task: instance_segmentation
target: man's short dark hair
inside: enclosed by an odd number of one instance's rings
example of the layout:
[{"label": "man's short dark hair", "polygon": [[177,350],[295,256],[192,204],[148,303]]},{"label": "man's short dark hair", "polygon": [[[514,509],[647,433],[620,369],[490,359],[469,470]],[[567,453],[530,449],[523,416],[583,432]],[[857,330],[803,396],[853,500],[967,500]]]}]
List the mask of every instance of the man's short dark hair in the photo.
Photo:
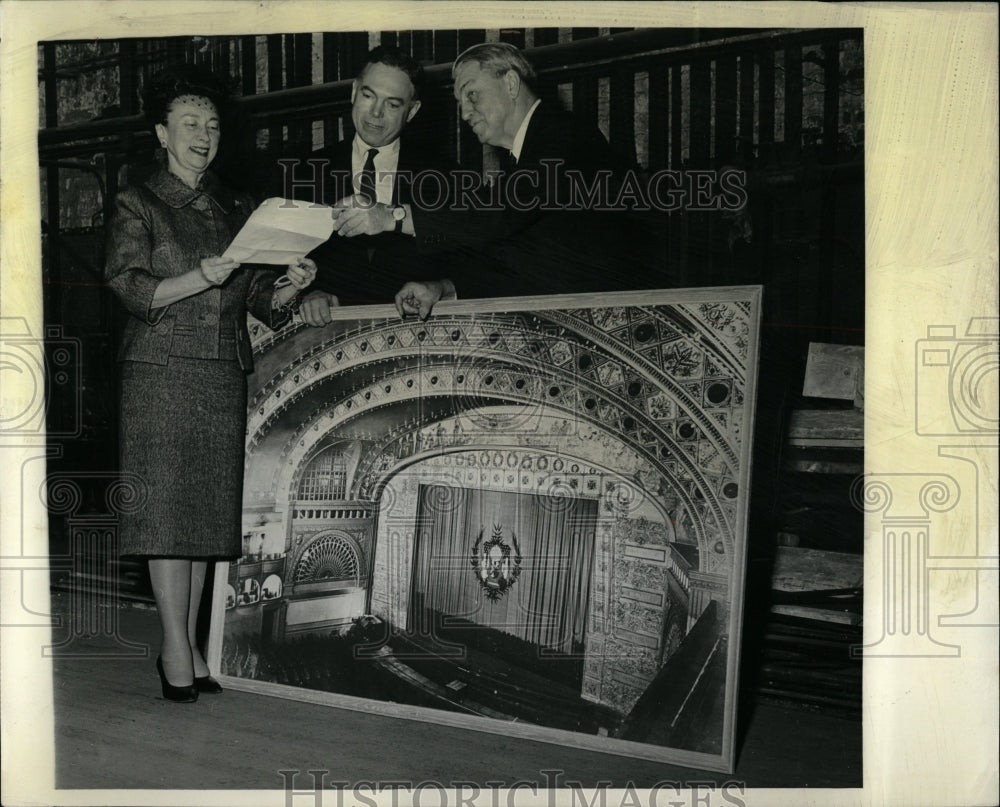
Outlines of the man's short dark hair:
[{"label": "man's short dark hair", "polygon": [[169,110],[174,101],[183,96],[205,97],[215,106],[218,113],[222,115],[229,96],[229,89],[225,82],[205,67],[189,63],[179,63],[165,68],[152,76],[145,87],[143,101],[144,116],[150,125],[166,124]]},{"label": "man's short dark hair", "polygon": [[422,65],[413,57],[396,46],[384,46],[380,45],[370,51],[367,57],[365,66],[359,74],[359,78],[368,66],[376,63],[399,69],[408,76],[414,88],[413,100],[419,100],[424,78],[424,71]]}]

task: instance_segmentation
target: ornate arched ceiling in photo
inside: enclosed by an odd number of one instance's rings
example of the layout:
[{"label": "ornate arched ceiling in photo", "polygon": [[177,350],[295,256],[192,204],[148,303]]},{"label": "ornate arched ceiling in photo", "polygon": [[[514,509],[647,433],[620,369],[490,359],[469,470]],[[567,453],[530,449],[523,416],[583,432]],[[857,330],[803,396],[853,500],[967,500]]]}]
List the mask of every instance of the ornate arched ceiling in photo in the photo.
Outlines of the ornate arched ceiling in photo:
[{"label": "ornate arched ceiling in photo", "polygon": [[336,308],[337,319],[325,328],[293,327],[276,336],[262,327],[254,328],[257,370],[251,379],[246,494],[248,507],[284,510],[302,469],[318,451],[336,441],[351,441],[362,449],[347,497],[371,502],[389,476],[423,458],[481,447],[533,447],[570,456],[628,480],[666,513],[675,513],[699,546],[703,571],[729,571],[740,531],[745,529],[748,435],[756,360],[758,289],[748,288],[620,294],[595,307],[592,296],[464,302],[440,305],[428,322],[400,319],[389,307]]}]

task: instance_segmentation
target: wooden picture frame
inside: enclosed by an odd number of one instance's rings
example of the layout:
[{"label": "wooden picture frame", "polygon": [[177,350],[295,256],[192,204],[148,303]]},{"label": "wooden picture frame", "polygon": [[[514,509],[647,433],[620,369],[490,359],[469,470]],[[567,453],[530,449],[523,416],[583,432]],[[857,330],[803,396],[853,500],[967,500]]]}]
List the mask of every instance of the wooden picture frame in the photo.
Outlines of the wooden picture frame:
[{"label": "wooden picture frame", "polygon": [[216,566],[208,656],[213,673],[235,689],[714,770],[732,772],[761,294],[757,286],[444,302],[426,322],[400,318],[389,305],[333,308],[334,322],[323,329],[294,325],[277,334],[253,327],[256,369],[250,380],[242,559]]}]

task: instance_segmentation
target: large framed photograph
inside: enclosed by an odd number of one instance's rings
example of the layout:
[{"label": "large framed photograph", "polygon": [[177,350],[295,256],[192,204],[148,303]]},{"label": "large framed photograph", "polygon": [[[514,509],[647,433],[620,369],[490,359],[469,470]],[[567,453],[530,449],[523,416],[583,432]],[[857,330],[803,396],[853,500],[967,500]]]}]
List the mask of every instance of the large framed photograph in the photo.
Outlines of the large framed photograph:
[{"label": "large framed photograph", "polygon": [[[616,807],[648,801],[692,804],[801,802],[800,786],[818,803],[997,803],[996,760],[979,738],[997,736],[997,474],[996,363],[997,9],[989,4],[780,3],[388,3],[4,1],[0,42],[0,311],[3,585],[3,699],[4,803],[162,800],[191,804],[315,800],[337,779],[363,800],[367,782],[413,796],[433,785],[442,803],[521,802],[522,796]],[[634,217],[652,226],[655,259],[629,289],[762,288],[763,311],[747,315],[749,353],[714,376],[719,345],[695,355],[701,377],[677,378],[663,398],[647,369],[668,354],[660,326],[678,329],[678,346],[706,339],[700,307],[735,303],[684,290],[636,298],[532,299],[526,295],[623,291],[568,282],[552,292],[492,283],[478,296],[466,282],[486,275],[478,262],[457,285],[461,303],[439,304],[422,331],[392,311],[359,307],[392,299],[347,271],[336,324],[279,335],[258,328],[245,516],[236,496],[228,566],[219,566],[199,610],[198,648],[213,615],[211,665],[227,692],[186,707],[165,700],[154,662],[162,637],[147,563],[120,556],[121,519],[135,503],[118,464],[120,307],[101,278],[115,197],[145,180],[159,156],[143,99],[152,77],[170,63],[198,64],[234,81],[215,169],[228,189],[266,199],[275,166],[297,158],[296,180],[308,186],[312,153],[354,141],[354,85],[374,47],[398,48],[426,68],[419,113],[406,123],[406,146],[486,178],[504,166],[459,112],[451,70],[457,55],[482,42],[513,44],[535,67],[548,103],[581,118],[670,200],[678,176],[692,192]],[[845,397],[807,400],[802,377],[810,343],[866,352],[831,384]],[[853,416],[862,429],[830,452],[789,429],[791,412],[815,408]],[[594,535],[590,557],[539,546],[536,515]],[[757,406],[750,518],[746,514],[748,414],[714,382],[743,367],[743,407]],[[463,340],[439,373],[405,338],[437,339],[440,324]],[[837,552],[864,574],[832,596],[817,575],[848,568],[807,562]],[[746,206],[711,210],[722,188],[709,174],[743,171]],[[546,361],[505,341],[502,354],[486,346],[518,330],[536,333]],[[657,330],[617,328],[611,311],[649,315]],[[532,587],[532,574],[563,575],[571,589]],[[572,411],[559,379],[570,378],[583,405]],[[473,395],[455,383],[483,363]],[[719,560],[721,580],[699,566]],[[242,424],[233,440],[243,463]]]},{"label": "large framed photograph", "polygon": [[441,303],[427,322],[402,318],[390,307],[342,308],[328,327],[256,331],[257,367],[250,384],[242,558],[216,568],[209,663],[235,688],[718,770],[732,770],[761,289],[752,286]]}]

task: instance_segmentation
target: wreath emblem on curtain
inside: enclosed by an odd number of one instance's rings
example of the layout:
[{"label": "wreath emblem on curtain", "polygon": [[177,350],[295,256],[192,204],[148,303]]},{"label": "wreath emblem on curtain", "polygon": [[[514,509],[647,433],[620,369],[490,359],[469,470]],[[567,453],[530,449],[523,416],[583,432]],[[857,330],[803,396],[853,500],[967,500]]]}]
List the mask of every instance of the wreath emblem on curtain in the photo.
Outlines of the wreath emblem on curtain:
[{"label": "wreath emblem on curtain", "polygon": [[518,579],[521,569],[522,557],[515,533],[510,534],[513,548],[503,539],[502,525],[494,524],[491,538],[483,541],[484,528],[480,532],[471,551],[471,564],[480,585],[491,602],[497,602]]}]

